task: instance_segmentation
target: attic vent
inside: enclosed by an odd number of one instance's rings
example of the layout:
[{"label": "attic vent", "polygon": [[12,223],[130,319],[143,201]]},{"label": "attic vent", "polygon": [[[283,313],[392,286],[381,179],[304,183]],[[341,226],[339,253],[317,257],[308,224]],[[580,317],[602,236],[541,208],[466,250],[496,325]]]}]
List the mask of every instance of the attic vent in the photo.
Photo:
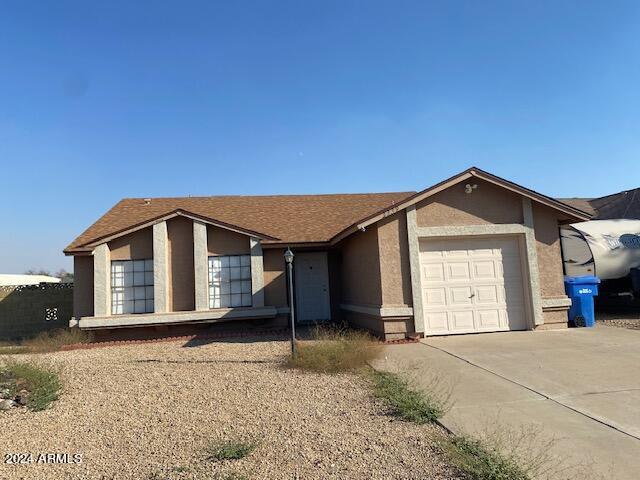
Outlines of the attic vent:
[{"label": "attic vent", "polygon": [[151,201],[151,198],[144,198],[143,201],[144,201],[144,205],[150,205]]}]

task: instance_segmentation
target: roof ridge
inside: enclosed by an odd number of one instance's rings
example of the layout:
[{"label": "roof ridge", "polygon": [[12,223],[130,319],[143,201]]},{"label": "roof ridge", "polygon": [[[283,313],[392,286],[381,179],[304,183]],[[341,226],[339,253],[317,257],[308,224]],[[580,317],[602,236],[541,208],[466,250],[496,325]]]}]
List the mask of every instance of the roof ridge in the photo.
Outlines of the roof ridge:
[{"label": "roof ridge", "polygon": [[235,195],[198,195],[188,196],[160,197],[125,197],[120,201],[131,200],[143,200],[147,199],[154,200],[169,200],[192,199],[223,198],[241,198],[282,197],[324,197],[347,196],[387,195],[410,194],[415,193],[415,191],[389,191],[385,192],[367,192],[345,193],[330,193],[308,194],[271,194],[249,195],[243,195],[239,194]]}]

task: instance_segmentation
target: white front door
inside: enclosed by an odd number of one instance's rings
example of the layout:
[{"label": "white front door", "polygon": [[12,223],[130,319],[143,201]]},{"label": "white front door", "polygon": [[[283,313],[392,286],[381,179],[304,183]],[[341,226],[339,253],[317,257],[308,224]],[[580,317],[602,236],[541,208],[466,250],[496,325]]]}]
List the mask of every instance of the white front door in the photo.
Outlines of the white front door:
[{"label": "white front door", "polygon": [[425,334],[437,335],[508,330],[522,330],[527,328],[525,301],[519,243],[516,237],[498,237],[485,238],[439,239],[425,239],[420,241],[420,263],[425,329]]},{"label": "white front door", "polygon": [[296,314],[297,321],[301,323],[317,323],[329,321],[331,316],[330,311],[329,282],[327,252],[312,252],[310,253],[296,253],[294,258],[295,272]]}]

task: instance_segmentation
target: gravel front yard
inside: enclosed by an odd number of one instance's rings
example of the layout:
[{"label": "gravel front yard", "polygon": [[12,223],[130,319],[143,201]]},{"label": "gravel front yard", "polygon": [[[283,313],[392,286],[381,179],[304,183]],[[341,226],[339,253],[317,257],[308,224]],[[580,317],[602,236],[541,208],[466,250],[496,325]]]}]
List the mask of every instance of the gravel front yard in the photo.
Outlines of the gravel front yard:
[{"label": "gravel front yard", "polygon": [[[383,407],[371,397],[369,389],[360,377],[345,374],[332,376],[302,373],[283,369],[280,364],[288,348],[287,342],[276,341],[202,343],[191,346],[182,342],[128,345],[34,356],[37,361],[52,363],[60,367],[65,391],[51,409],[36,413],[16,409],[0,413],[3,458],[8,453],[40,453],[83,454],[82,464],[0,465],[0,479],[223,479],[233,472],[257,479],[448,479],[459,478],[433,446],[433,438],[440,433],[435,426],[410,424],[385,416]],[[206,460],[206,447],[212,441],[237,437],[259,439],[259,447],[243,460],[214,463]]]},{"label": "gravel front yard", "polygon": [[630,313],[614,313],[596,312],[596,320],[597,324],[622,328],[634,329],[635,330],[640,330],[640,312]]}]

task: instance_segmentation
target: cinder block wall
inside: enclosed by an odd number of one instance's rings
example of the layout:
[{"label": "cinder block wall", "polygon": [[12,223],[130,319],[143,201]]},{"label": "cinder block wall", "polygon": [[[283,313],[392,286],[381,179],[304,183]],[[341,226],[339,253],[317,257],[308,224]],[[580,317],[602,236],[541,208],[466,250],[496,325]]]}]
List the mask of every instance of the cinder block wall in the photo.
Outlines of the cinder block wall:
[{"label": "cinder block wall", "polygon": [[72,316],[73,308],[73,284],[42,284],[40,285],[12,286],[0,286],[0,340],[11,340],[33,336],[42,331],[67,327]]}]

